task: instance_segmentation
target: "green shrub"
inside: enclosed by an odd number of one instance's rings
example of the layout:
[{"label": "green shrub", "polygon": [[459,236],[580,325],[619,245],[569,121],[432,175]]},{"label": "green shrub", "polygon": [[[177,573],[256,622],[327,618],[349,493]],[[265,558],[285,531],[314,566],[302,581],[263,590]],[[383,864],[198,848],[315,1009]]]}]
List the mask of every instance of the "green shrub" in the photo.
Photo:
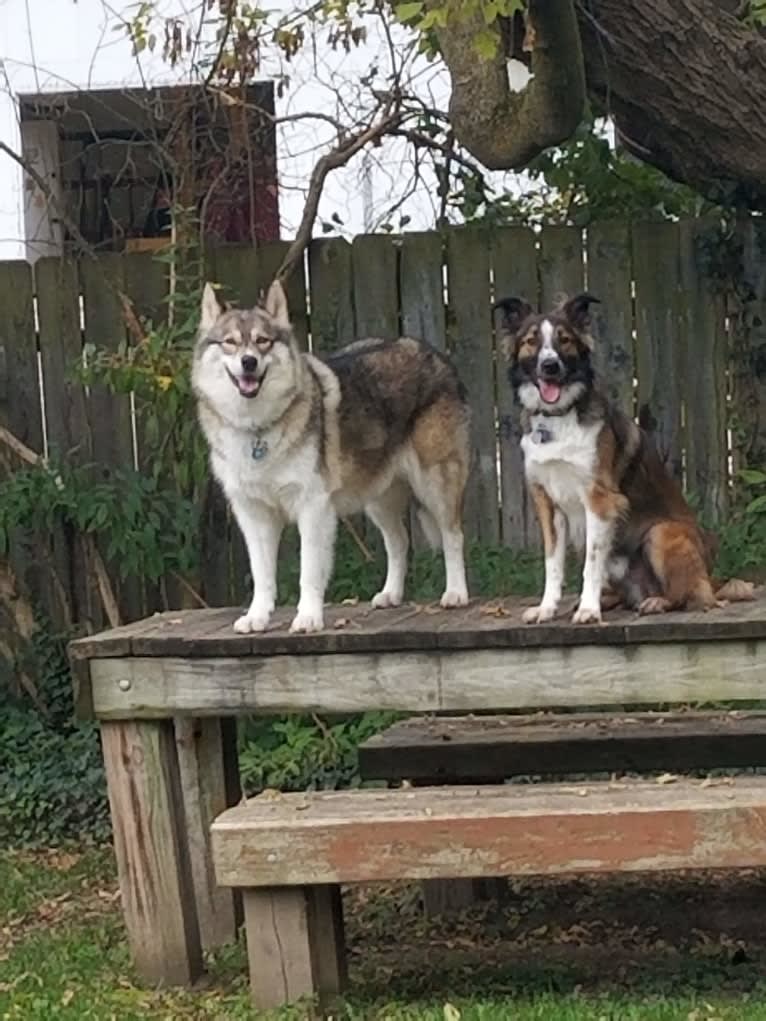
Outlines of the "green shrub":
[{"label": "green shrub", "polygon": [[5,708],[0,717],[0,846],[54,845],[71,840],[105,840],[110,833],[104,773],[97,726],[73,720],[71,680],[66,656],[64,635],[51,636],[41,627],[32,640],[23,666],[36,680],[43,711],[28,700],[13,696],[9,684],[4,698]]}]

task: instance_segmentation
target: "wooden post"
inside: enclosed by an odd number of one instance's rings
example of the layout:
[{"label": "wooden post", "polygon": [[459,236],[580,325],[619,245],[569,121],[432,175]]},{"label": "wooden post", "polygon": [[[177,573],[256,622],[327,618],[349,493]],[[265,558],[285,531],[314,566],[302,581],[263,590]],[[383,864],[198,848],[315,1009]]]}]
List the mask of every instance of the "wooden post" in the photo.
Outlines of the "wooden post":
[{"label": "wooden post", "polygon": [[171,985],[191,984],[201,975],[203,968],[193,884],[186,835],[186,823],[172,720],[154,721],[118,721],[101,723],[101,733],[123,910],[135,967],[144,982]]},{"label": "wooden post", "polygon": [[303,998],[318,996],[323,1003],[340,993],[346,983],[346,965],[340,892],[338,886],[248,889],[244,891],[244,902],[252,997],[257,1010],[276,1008]]},{"label": "wooden post", "polygon": [[241,917],[241,901],[236,892],[216,886],[210,849],[210,825],[219,813],[236,804],[241,796],[236,745],[236,720],[228,718],[176,718],[175,723],[175,736],[183,797],[185,822],[201,943],[204,950],[214,949],[235,939]]}]

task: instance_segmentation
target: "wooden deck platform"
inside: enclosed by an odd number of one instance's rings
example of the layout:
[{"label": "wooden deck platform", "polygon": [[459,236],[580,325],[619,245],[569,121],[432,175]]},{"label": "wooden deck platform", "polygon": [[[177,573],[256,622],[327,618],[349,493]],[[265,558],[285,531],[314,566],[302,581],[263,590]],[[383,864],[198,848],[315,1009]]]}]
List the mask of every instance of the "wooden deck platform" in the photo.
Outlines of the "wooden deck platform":
[{"label": "wooden deck platform", "polygon": [[80,682],[80,707],[84,714],[106,719],[296,711],[354,712],[374,708],[420,712],[623,705],[682,702],[752,701],[766,698],[766,599],[762,594],[753,602],[734,605],[707,613],[678,613],[642,618],[626,613],[608,614],[602,626],[573,626],[569,621],[570,601],[559,621],[544,625],[523,625],[520,615],[533,600],[498,600],[474,603],[464,610],[444,611],[435,606],[407,606],[394,610],[370,610],[369,605],[331,607],[327,612],[327,629],[314,635],[291,635],[288,630],[291,611],[279,611],[267,633],[242,636],[232,630],[237,609],[195,610],[160,614],[141,622],[74,642],[70,648]]},{"label": "wooden deck platform", "polygon": [[[129,626],[73,642],[70,649],[78,712],[99,719],[125,920],[138,973],[149,982],[192,983],[202,970],[202,947],[215,947],[235,934],[240,910],[230,890],[216,886],[210,858],[210,824],[239,799],[234,716],[252,713],[303,712],[338,713],[390,709],[416,713],[626,707],[648,705],[766,702],[766,597],[703,614],[677,614],[641,619],[629,614],[609,614],[603,627],[572,627],[564,605],[561,620],[545,626],[524,626],[521,612],[532,600],[476,602],[460,612],[413,604],[396,610],[371,610],[368,605],[329,607],[326,631],[311,635],[290,635],[291,610],[280,611],[266,634],[239,637],[231,628],[239,609],[195,610],[162,614]],[[763,833],[761,809],[721,792],[717,813],[722,832]],[[647,794],[647,815],[634,816],[637,827],[650,817],[658,795],[656,787]],[[736,830],[742,812],[748,824]],[[499,861],[486,868],[491,876]]]}]

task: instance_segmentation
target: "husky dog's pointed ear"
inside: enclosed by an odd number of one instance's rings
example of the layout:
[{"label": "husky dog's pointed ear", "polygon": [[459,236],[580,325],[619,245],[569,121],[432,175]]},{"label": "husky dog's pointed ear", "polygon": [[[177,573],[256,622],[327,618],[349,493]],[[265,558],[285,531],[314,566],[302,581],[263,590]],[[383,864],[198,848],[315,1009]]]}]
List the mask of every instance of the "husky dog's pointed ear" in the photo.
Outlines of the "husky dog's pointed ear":
[{"label": "husky dog's pointed ear", "polygon": [[533,310],[532,306],[525,300],[517,297],[509,297],[497,301],[493,307],[495,312],[500,311],[500,322],[503,330],[510,334],[515,334],[528,316],[532,314]]},{"label": "husky dog's pointed ear", "polygon": [[591,322],[590,308],[591,304],[598,304],[601,300],[586,292],[584,292],[575,296],[564,304],[562,310],[564,314],[573,327],[580,331],[587,330]]},{"label": "husky dog's pointed ear", "polygon": [[211,283],[206,282],[203,292],[201,305],[200,330],[200,334],[204,335],[210,331],[221,314],[224,309],[218,298],[214,289]]},{"label": "husky dog's pointed ear", "polygon": [[264,308],[268,315],[275,321],[278,326],[285,328],[289,327],[289,314],[286,294],[280,281],[276,278],[270,286],[264,302]]}]

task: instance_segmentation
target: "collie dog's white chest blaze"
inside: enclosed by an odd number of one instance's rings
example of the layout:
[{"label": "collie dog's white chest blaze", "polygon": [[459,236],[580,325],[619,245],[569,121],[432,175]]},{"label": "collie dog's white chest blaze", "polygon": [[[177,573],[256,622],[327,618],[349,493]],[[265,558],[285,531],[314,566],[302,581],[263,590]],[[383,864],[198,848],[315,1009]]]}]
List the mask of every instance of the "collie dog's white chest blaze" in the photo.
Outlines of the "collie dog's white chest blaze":
[{"label": "collie dog's white chest blaze", "polygon": [[592,485],[596,469],[598,436],[603,426],[602,422],[580,424],[575,409],[561,416],[532,416],[531,431],[522,438],[526,478],[529,483],[540,485],[566,517],[569,524],[569,537],[573,545],[582,549],[585,541],[585,510],[587,494]]}]

